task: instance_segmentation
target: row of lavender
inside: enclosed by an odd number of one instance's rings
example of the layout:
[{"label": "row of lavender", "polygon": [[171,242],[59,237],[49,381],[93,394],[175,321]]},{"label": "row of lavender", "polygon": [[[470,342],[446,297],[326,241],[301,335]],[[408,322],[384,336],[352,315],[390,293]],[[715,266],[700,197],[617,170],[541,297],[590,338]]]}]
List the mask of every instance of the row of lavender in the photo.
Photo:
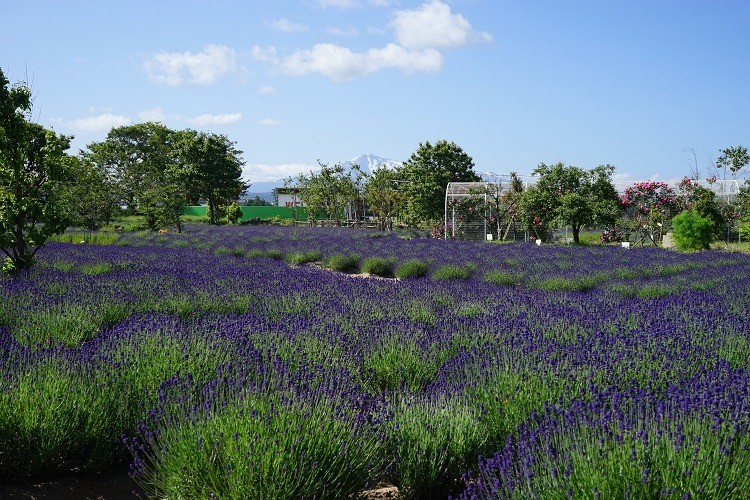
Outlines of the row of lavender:
[{"label": "row of lavender", "polygon": [[[731,496],[749,490],[750,362],[750,257],[718,251],[688,255],[654,249],[497,245],[379,237],[377,233],[283,228],[192,228],[183,235],[142,235],[119,239],[121,246],[49,245],[33,275],[2,281],[0,308],[0,470],[5,481],[76,469],[97,470],[128,459],[143,490],[161,496],[248,498],[344,497],[380,480],[394,482],[406,497],[435,498],[461,494],[464,498],[597,496]],[[285,262],[260,256],[269,251],[392,257],[398,261],[419,258],[429,265],[428,277],[410,280],[380,280],[349,277],[312,266],[290,267]],[[465,266],[472,271],[467,279],[435,280],[429,274],[443,264]]]}]

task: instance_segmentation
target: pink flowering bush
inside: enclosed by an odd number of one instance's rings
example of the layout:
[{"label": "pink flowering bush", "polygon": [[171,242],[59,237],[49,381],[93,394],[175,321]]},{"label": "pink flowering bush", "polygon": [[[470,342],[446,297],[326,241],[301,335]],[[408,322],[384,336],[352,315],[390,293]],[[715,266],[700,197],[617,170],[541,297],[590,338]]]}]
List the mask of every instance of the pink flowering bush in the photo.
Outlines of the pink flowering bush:
[{"label": "pink flowering bush", "polygon": [[623,214],[618,222],[625,238],[634,235],[635,240],[643,243],[647,238],[656,245],[661,239],[669,222],[675,213],[679,212],[680,205],[678,195],[667,183],[658,181],[642,181],[626,189],[620,199],[620,203],[623,210]]}]

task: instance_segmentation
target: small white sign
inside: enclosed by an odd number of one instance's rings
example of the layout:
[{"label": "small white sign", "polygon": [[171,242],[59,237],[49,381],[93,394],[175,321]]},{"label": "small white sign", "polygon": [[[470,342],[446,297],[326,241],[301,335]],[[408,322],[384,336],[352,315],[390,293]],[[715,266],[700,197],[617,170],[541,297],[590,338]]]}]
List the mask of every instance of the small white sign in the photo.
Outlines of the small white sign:
[{"label": "small white sign", "polygon": [[491,233],[486,235],[486,240],[489,241],[493,241],[493,235]]},{"label": "small white sign", "polygon": [[536,244],[537,246],[541,246],[542,242],[542,240],[540,239],[536,239]]},{"label": "small white sign", "polygon": [[624,248],[629,249],[630,247],[630,242],[621,242],[621,247]]}]

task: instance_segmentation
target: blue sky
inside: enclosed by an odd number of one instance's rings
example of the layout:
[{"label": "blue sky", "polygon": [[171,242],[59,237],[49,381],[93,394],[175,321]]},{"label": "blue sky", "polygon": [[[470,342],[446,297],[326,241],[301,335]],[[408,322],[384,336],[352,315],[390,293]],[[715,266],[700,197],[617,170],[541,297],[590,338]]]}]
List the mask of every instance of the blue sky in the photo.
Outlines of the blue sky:
[{"label": "blue sky", "polygon": [[703,172],[724,147],[750,144],[750,3],[746,0],[665,0],[661,1],[335,0],[241,1],[220,0],[78,1],[2,0],[3,28],[0,32],[0,65],[11,81],[28,80],[35,94],[35,120],[60,132],[75,135],[74,150],[104,138],[110,127],[154,119],[176,129],[191,128],[226,134],[243,150],[249,181],[266,181],[308,170],[318,160],[335,164],[367,152],[403,161],[425,140],[451,139],[474,158],[478,171],[530,173],[539,163],[561,162],[587,168],[610,162],[621,179],[672,179],[690,173],[691,147]]}]

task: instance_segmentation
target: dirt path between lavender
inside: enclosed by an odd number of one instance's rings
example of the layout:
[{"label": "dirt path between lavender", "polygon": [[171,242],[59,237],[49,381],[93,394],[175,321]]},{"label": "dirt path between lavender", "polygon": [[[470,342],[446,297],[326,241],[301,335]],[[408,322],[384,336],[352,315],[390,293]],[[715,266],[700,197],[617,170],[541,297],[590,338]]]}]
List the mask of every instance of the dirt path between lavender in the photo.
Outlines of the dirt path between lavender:
[{"label": "dirt path between lavender", "polygon": [[[137,485],[128,475],[128,468],[122,468],[117,470],[97,475],[85,475],[73,477],[64,477],[49,481],[14,485],[0,485],[0,498],[14,500],[130,500],[136,498],[146,498],[143,494],[137,495],[140,490]],[[396,487],[382,484],[362,492],[354,498],[361,500],[385,500],[398,498],[398,491]]]}]

